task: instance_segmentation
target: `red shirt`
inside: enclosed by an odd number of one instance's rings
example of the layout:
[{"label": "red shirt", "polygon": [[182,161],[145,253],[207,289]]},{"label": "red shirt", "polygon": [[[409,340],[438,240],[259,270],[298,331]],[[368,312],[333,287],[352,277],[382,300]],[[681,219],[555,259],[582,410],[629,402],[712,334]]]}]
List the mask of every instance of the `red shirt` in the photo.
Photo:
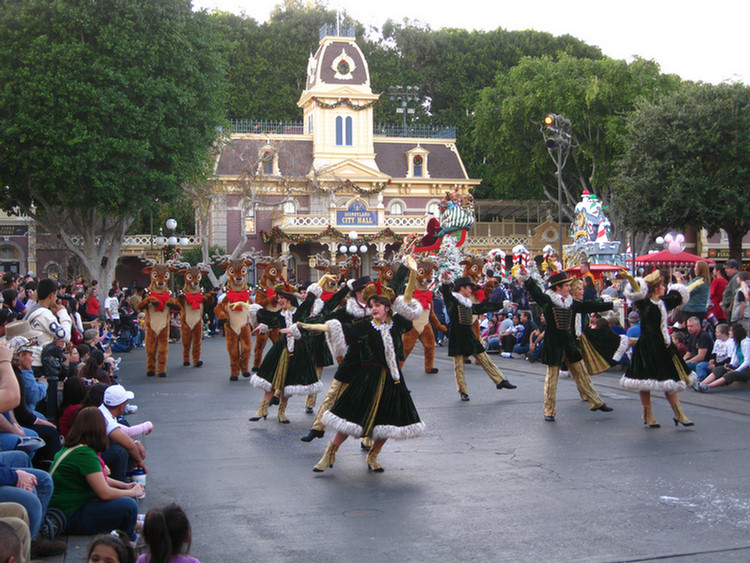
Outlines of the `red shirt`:
[{"label": "red shirt", "polygon": [[98,316],[100,307],[98,300],[94,296],[90,296],[86,302],[86,311],[88,315],[94,316]]}]

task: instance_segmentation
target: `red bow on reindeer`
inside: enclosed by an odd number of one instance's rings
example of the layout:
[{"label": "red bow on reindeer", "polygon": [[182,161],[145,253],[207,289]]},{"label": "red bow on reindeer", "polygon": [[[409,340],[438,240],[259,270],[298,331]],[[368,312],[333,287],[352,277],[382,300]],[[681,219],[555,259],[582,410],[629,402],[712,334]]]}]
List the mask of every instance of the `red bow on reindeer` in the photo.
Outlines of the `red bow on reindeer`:
[{"label": "red bow on reindeer", "polygon": [[190,306],[194,310],[198,310],[201,306],[203,301],[203,297],[201,293],[184,293],[186,301]]},{"label": "red bow on reindeer", "polygon": [[158,300],[158,303],[154,305],[155,311],[159,312],[164,311],[166,303],[170,299],[170,295],[168,292],[162,293],[156,293],[152,292],[149,296],[154,298]]},{"label": "red bow on reindeer", "polygon": [[415,289],[413,297],[419,301],[423,308],[423,309],[427,309],[433,301],[434,295],[432,291]]},{"label": "red bow on reindeer", "polygon": [[229,303],[248,302],[249,298],[249,293],[247,289],[239,292],[231,289],[229,289],[227,294],[227,298]]}]

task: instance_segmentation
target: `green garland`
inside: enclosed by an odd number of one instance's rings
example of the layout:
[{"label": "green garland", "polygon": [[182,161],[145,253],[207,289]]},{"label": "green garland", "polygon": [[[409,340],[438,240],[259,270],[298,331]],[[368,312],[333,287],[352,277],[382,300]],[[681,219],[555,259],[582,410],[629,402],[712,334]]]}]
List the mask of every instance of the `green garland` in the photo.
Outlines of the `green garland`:
[{"label": "green garland", "polygon": [[397,242],[403,242],[404,237],[393,232],[389,227],[379,232],[372,235],[365,235],[355,240],[349,239],[348,235],[329,225],[325,230],[318,234],[310,236],[289,234],[277,226],[273,227],[270,232],[261,231],[262,239],[264,243],[270,243],[282,241],[287,241],[296,244],[304,244],[318,241],[327,237],[339,239],[343,242],[359,245],[366,244],[385,238],[393,238]]},{"label": "green garland", "polygon": [[338,186],[329,188],[318,187],[318,190],[327,193],[337,193],[343,190],[352,190],[361,195],[372,195],[380,193],[386,189],[391,183],[390,179],[382,184],[371,189],[362,188],[347,179],[344,183]]},{"label": "green garland", "polygon": [[343,105],[344,105],[355,111],[361,111],[369,108],[375,105],[380,105],[380,100],[376,99],[361,105],[355,104],[348,98],[340,99],[332,103],[325,103],[313,95],[312,99],[318,107],[325,109],[334,109]]}]

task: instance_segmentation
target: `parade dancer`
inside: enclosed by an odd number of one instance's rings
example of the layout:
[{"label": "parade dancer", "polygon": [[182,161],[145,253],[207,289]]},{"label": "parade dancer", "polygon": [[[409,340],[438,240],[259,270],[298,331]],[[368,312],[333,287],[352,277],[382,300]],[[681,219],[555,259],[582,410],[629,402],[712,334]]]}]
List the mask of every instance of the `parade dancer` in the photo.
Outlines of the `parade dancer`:
[{"label": "parade dancer", "polygon": [[280,309],[277,313],[268,311],[259,305],[251,305],[249,311],[254,333],[266,332],[274,328],[280,329],[281,336],[268,351],[261,364],[257,373],[252,375],[251,384],[264,390],[265,394],[256,413],[250,420],[254,422],[267,417],[269,404],[275,393],[280,396],[277,418],[280,423],[289,423],[289,419],[284,415],[290,395],[306,395],[322,391],[322,385],[317,377],[309,347],[302,341],[303,336],[294,323],[307,319],[317,297],[311,292],[299,307],[296,289],[285,283],[274,288]]},{"label": "parade dancer", "polygon": [[664,393],[674,412],[674,425],[692,426],[694,424],[684,415],[676,393],[682,391],[696,379],[679,354],[670,337],[668,330],[668,312],[689,300],[689,289],[683,285],[675,284],[666,289],[661,273],[656,270],[644,278],[637,279],[625,271],[619,275],[630,282],[624,293],[639,311],[642,334],[634,346],[632,358],[625,373],[619,383],[624,388],[639,391],[643,412],[643,423],[651,428],[659,428],[660,424],[653,418],[650,391],[659,391]]},{"label": "parade dancer", "polygon": [[494,302],[472,303],[471,296],[476,284],[469,277],[461,277],[456,280],[452,290],[450,283],[450,272],[446,271],[441,276],[441,290],[447,313],[450,319],[448,326],[449,346],[449,356],[453,358],[455,378],[458,392],[462,401],[470,401],[465,378],[465,363],[469,356],[474,356],[477,362],[484,370],[495,384],[497,389],[514,389],[517,388],[506,379],[500,370],[490,359],[472,327],[474,315],[498,310],[503,307],[501,302]]},{"label": "parade dancer", "polygon": [[[358,351],[352,348],[334,349],[334,353],[339,364],[330,387],[319,409],[311,429],[306,436],[301,437],[301,441],[310,442],[316,438],[322,438],[325,433],[325,426],[322,420],[324,413],[328,411],[348,385],[358,366]],[[314,320],[317,322],[335,319],[342,323],[350,324],[361,320],[370,318],[370,312],[361,294],[371,279],[368,275],[349,282],[344,288],[348,290],[350,294],[344,307],[333,311],[329,317],[323,317]]]},{"label": "parade dancer", "polygon": [[571,280],[563,271],[549,276],[547,291],[543,291],[537,281],[532,279],[526,267],[521,264],[518,277],[534,300],[542,307],[546,323],[544,348],[542,352],[541,361],[547,366],[544,389],[544,420],[554,423],[556,414],[556,395],[560,366],[566,364],[583,398],[588,401],[590,410],[595,411],[609,412],[614,409],[606,405],[592,385],[591,381],[582,364],[582,357],[576,345],[576,341],[572,325],[574,314],[578,312],[584,313],[612,309],[612,303],[597,303],[590,301],[579,302],[574,306],[574,300],[571,294]]},{"label": "parade dancer", "polygon": [[335,320],[328,321],[325,325],[300,325],[305,329],[328,331],[332,340],[343,341],[358,352],[359,368],[348,386],[330,410],[323,415],[324,424],[336,430],[335,436],[329,443],[323,456],[312,470],[318,472],[333,467],[336,450],[350,436],[372,438],[373,443],[366,458],[368,469],[375,472],[384,471],[377,458],[387,438],[404,439],[417,437],[424,432],[425,426],[420,419],[399,367],[399,361],[404,358],[402,335],[412,329],[412,320],[421,316],[422,308],[417,300],[412,299],[415,283],[416,263],[409,257],[408,262],[411,275],[404,295],[392,302],[393,292],[388,288],[376,283],[369,284],[363,292],[363,297],[371,311],[373,317],[351,324],[343,324]]}]

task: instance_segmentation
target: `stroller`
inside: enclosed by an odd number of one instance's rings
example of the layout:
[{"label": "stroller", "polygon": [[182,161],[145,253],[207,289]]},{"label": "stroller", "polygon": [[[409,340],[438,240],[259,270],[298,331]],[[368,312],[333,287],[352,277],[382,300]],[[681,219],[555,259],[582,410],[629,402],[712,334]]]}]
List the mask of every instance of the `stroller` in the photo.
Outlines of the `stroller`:
[{"label": "stroller", "polygon": [[119,335],[110,345],[113,352],[128,352],[137,346],[137,337],[139,330],[139,326],[137,318],[137,314],[130,306],[124,306],[119,308],[120,318],[120,331]]}]

